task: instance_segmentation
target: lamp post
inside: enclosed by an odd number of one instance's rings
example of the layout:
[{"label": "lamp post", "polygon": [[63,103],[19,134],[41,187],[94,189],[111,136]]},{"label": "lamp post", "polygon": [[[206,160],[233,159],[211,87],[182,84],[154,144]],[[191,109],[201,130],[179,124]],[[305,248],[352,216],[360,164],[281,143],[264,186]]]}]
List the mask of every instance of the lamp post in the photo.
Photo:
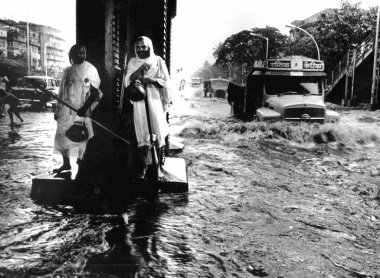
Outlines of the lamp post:
[{"label": "lamp post", "polygon": [[227,61],[226,64],[228,67],[229,71],[229,75],[228,80],[231,81],[231,76],[232,70],[231,72],[231,67]]},{"label": "lamp post", "polygon": [[29,32],[30,32],[29,27],[29,23],[28,0],[26,0],[26,7],[27,27],[27,59],[27,75],[31,75],[30,60],[31,62],[30,55],[30,49]]},{"label": "lamp post", "polygon": [[269,40],[268,38],[255,33],[250,33],[250,35],[255,36],[262,38],[266,40],[266,61],[268,58],[268,54]]},{"label": "lamp post", "polygon": [[309,36],[310,36],[313,41],[315,44],[317,49],[318,59],[319,61],[320,59],[320,53],[318,45],[316,41],[312,35],[310,33],[303,29],[299,27],[292,25],[284,25],[289,28],[294,28],[300,30],[304,32]]}]

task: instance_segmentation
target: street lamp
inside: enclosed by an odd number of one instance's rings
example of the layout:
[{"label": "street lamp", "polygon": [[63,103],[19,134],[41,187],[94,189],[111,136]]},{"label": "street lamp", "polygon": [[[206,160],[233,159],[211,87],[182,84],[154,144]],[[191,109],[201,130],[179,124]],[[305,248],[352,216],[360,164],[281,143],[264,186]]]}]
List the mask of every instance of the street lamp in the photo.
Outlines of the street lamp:
[{"label": "street lamp", "polygon": [[255,36],[262,38],[266,40],[266,60],[268,59],[268,55],[269,39],[266,37],[262,36],[255,33],[250,33],[250,35]]},{"label": "street lamp", "polygon": [[229,77],[228,78],[230,82],[231,80],[231,76],[232,70],[231,72],[231,67],[228,62],[224,63],[228,66],[229,72]]},{"label": "street lamp", "polygon": [[27,23],[26,21],[27,33],[27,75],[31,75],[31,69],[30,65],[31,63],[30,52],[30,48],[29,31],[30,33],[29,26],[29,15],[28,0],[26,0],[26,15]]},{"label": "street lamp", "polygon": [[315,43],[317,50],[318,56],[318,60],[320,60],[320,53],[318,45],[316,41],[312,35],[310,33],[303,29],[299,27],[292,25],[284,25],[289,28],[293,28],[298,29],[304,32],[309,36],[310,36],[314,43]]}]

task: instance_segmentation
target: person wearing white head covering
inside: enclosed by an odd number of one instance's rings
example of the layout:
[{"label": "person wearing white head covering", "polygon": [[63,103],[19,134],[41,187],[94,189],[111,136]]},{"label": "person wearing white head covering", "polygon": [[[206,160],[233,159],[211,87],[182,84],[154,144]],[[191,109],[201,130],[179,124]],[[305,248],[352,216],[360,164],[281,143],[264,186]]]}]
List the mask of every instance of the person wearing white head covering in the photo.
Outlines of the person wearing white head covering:
[{"label": "person wearing white head covering", "polygon": [[[124,86],[128,87],[129,84],[137,79],[145,86],[147,95],[150,119],[152,129],[152,133],[156,135],[156,146],[157,152],[165,143],[165,138],[168,134],[168,125],[166,119],[166,114],[171,98],[171,93],[170,76],[164,60],[155,54],[152,42],[148,37],[142,36],[136,40],[135,47],[135,56],[129,60],[124,80]],[[147,147],[150,146],[148,125],[145,100],[133,101],[133,106],[134,124],[137,141],[141,156],[144,168],[140,176],[144,177],[147,165],[146,164]],[[144,75],[141,77],[141,72],[144,68],[148,70],[144,70]]]},{"label": "person wearing white head covering", "polygon": [[[100,100],[102,94],[99,88],[101,82],[96,68],[90,63],[86,61],[86,50],[83,45],[77,44],[72,46],[69,52],[69,58],[71,65],[64,70],[59,90],[59,97],[67,103],[78,110],[77,112],[72,111],[71,109],[59,103],[55,112],[54,117],[57,122],[57,128],[54,143],[54,153],[60,153],[63,158],[63,165],[59,168],[53,170],[54,173],[59,173],[65,170],[71,170],[70,157],[74,157],[78,158],[78,162],[82,160],[88,140],[94,136],[92,125],[92,121],[89,117],[94,109]],[[83,122],[89,132],[89,138],[82,142],[72,142],[66,135],[66,131],[76,122]]]}]

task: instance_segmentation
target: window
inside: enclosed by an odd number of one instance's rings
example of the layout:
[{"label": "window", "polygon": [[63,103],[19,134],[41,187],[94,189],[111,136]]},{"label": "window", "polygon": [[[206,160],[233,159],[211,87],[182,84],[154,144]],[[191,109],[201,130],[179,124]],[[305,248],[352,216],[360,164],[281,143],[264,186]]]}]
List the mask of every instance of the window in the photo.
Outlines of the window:
[{"label": "window", "polygon": [[311,77],[276,76],[266,76],[265,87],[265,93],[270,95],[291,94],[309,94],[318,95],[322,94],[321,78]]}]

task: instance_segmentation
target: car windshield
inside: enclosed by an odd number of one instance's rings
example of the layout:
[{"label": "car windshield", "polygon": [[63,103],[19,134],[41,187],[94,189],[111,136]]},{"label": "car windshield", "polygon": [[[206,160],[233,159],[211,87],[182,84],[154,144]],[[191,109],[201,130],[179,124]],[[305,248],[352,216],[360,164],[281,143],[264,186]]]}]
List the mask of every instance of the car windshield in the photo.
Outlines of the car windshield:
[{"label": "car windshield", "polygon": [[35,88],[39,87],[43,84],[46,84],[46,81],[43,79],[34,78],[30,78],[24,77],[23,80],[22,85],[29,88]]},{"label": "car windshield", "polygon": [[321,95],[322,93],[321,77],[299,76],[266,76],[265,83],[265,93],[269,95],[299,94]]}]

